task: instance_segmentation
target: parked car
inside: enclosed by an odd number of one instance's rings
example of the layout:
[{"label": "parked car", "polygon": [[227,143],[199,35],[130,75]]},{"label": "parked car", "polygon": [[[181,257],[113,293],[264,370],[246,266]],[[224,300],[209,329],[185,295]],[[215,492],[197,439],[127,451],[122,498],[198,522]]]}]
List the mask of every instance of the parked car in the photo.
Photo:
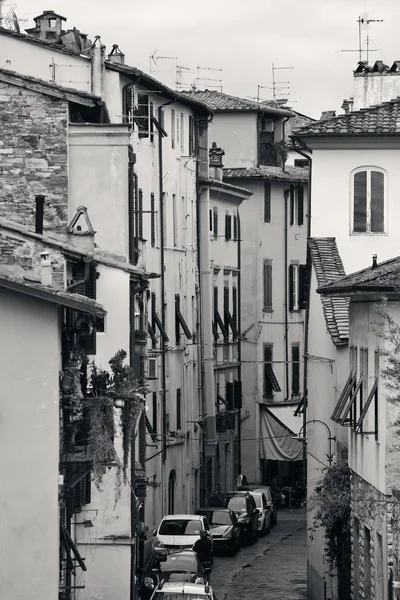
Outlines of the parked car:
[{"label": "parked car", "polygon": [[212,588],[209,584],[198,584],[186,582],[179,584],[175,582],[166,582],[160,584],[154,591],[151,600],[218,600]]},{"label": "parked car", "polygon": [[176,515],[167,515],[161,521],[158,529],[153,532],[155,538],[153,544],[154,552],[161,548],[172,549],[191,549],[194,544],[200,537],[200,531],[203,529],[207,531],[208,537],[212,540],[209,524],[206,517],[201,515],[195,515],[180,514]]},{"label": "parked car", "polygon": [[258,538],[258,516],[260,512],[257,508],[254,499],[248,491],[238,491],[236,492],[231,492],[226,495],[227,501],[227,508],[235,512],[237,516],[239,524],[241,528],[241,538],[243,542],[251,543],[256,541]]},{"label": "parked car", "polygon": [[173,550],[169,551],[165,549],[162,553],[161,549],[156,553],[151,553],[143,572],[141,579],[141,600],[147,600],[151,598],[154,590],[162,581],[204,583],[206,582],[206,574],[195,552],[191,550],[175,551]]},{"label": "parked car", "polygon": [[259,534],[263,536],[265,534],[270,532],[271,527],[271,523],[272,501],[269,505],[265,492],[261,490],[253,490],[249,492],[254,499],[256,506],[259,509],[260,513],[258,517],[258,526]]},{"label": "parked car", "polygon": [[196,514],[202,515],[206,517],[209,524],[214,546],[214,550],[222,550],[234,554],[241,548],[241,528],[236,515],[234,511],[226,508],[212,507],[207,507],[196,510]]},{"label": "parked car", "polygon": [[269,486],[257,486],[252,489],[252,491],[257,492],[262,492],[266,495],[267,502],[270,507],[271,513],[271,526],[272,526],[276,525],[277,519],[277,509],[273,502],[271,490]]}]

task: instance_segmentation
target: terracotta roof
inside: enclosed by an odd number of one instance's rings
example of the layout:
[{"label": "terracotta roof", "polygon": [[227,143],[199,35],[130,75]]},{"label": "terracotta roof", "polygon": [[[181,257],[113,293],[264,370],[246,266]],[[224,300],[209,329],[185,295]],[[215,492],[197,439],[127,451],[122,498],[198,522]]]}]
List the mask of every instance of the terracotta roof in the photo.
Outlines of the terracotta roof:
[{"label": "terracotta roof", "polygon": [[[318,289],[345,276],[345,272],[343,266],[337,247],[335,238],[309,238],[308,245],[310,250],[312,262],[316,276]],[[348,343],[349,333],[349,302],[348,298],[323,296],[321,299],[326,325],[328,332],[331,336],[333,343],[337,345],[342,345]]]},{"label": "terracotta roof", "polygon": [[296,131],[296,136],[301,137],[318,135],[322,136],[343,135],[387,135],[400,134],[400,97],[395,99],[381,104],[327,119],[321,120],[301,128]]},{"label": "terracotta roof", "polygon": [[94,95],[86,92],[82,92],[72,88],[63,87],[58,84],[46,81],[26,75],[23,75],[7,69],[0,68],[0,81],[35,91],[43,94],[92,107],[105,104],[100,97]]},{"label": "terracotta roof", "polygon": [[181,94],[189,98],[196,99],[204,103],[214,112],[230,111],[235,112],[245,111],[252,112],[261,112],[266,114],[287,116],[291,116],[292,112],[289,110],[263,103],[258,103],[249,99],[246,99],[213,90],[209,90],[200,90],[182,91]]},{"label": "terracotta roof", "polygon": [[106,312],[102,306],[93,300],[78,294],[66,292],[62,292],[50,287],[38,283],[27,281],[21,278],[13,277],[6,273],[0,272],[0,289],[2,288],[53,303],[54,304],[96,316],[101,317],[105,316]]},{"label": "terracotta roof", "polygon": [[400,257],[394,258],[380,263],[343,277],[329,284],[322,284],[317,291],[322,294],[326,294],[335,292],[340,293],[360,292],[365,291],[400,292]]},{"label": "terracotta roof", "polygon": [[308,182],[308,168],[286,166],[284,172],[281,167],[261,165],[257,167],[237,168],[223,168],[223,175],[224,179],[261,179],[283,181],[291,181]]}]

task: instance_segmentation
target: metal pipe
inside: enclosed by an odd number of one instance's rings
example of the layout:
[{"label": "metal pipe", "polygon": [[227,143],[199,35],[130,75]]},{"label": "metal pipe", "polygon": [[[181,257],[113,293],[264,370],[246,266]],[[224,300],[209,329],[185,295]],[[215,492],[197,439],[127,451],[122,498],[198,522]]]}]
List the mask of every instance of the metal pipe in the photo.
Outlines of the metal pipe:
[{"label": "metal pipe", "polygon": [[[241,234],[240,215],[238,209],[237,213],[238,231],[238,255],[237,259],[238,265],[238,276],[237,299],[237,322],[236,324],[239,336],[237,341],[238,347],[238,361],[239,365],[238,370],[238,378],[241,382],[241,359],[242,355],[241,350]],[[238,474],[242,474],[241,453],[241,407],[238,410]]]},{"label": "metal pipe", "polygon": [[80,280],[73,283],[66,287],[65,292],[69,292],[74,289],[80,285],[85,283],[89,280],[90,274],[90,267],[93,261],[92,258],[88,260],[84,258],[85,266],[83,279]]},{"label": "metal pipe", "polygon": [[286,400],[289,396],[289,358],[288,335],[288,199],[291,189],[290,187],[289,189],[284,191],[284,221],[285,219],[284,228],[284,321],[285,335],[284,333],[285,345],[285,392]]},{"label": "metal pipe", "polygon": [[138,181],[137,174],[134,172],[135,156],[131,147],[129,145],[128,154],[128,224],[129,222],[128,231],[128,242],[129,246],[128,250],[129,262],[134,264],[135,248],[135,225],[137,220],[135,217],[135,208],[134,203],[137,196],[136,192],[138,185]]}]

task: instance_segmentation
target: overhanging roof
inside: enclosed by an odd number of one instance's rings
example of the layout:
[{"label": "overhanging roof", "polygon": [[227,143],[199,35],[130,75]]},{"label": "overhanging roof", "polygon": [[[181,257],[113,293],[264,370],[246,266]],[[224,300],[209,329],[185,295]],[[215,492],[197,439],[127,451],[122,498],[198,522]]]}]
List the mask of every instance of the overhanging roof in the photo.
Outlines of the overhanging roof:
[{"label": "overhanging roof", "polygon": [[207,90],[198,90],[182,91],[181,94],[194,100],[200,101],[206,105],[214,112],[249,112],[262,113],[266,115],[277,116],[292,116],[293,114],[290,110],[262,102],[256,102],[252,100],[231,95],[214,90]]},{"label": "overhanging roof", "polygon": [[226,168],[223,169],[223,175],[224,179],[261,179],[273,181],[281,181],[304,182],[308,181],[308,167],[302,167],[286,166],[284,172],[282,167],[261,165],[256,167],[248,167]]},{"label": "overhanging roof", "polygon": [[73,294],[66,292],[60,292],[56,290],[37,283],[29,282],[2,274],[0,274],[0,289],[7,289],[11,291],[25,295],[60,306],[78,311],[87,314],[98,317],[104,317],[107,313],[101,305],[86,297],[78,294]]}]

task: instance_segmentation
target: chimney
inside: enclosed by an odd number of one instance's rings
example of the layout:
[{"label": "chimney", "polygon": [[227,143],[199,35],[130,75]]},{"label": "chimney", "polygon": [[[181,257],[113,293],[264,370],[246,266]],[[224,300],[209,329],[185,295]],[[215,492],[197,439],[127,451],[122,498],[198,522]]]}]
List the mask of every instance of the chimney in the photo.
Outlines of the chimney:
[{"label": "chimney", "polygon": [[381,60],[377,60],[372,67],[365,61],[360,62],[353,73],[354,79],[354,109],[355,111],[377,105],[395,99],[400,93],[400,73],[398,61],[395,61],[391,67]]},{"label": "chimney", "polygon": [[105,55],[105,46],[101,42],[100,36],[96,36],[93,44],[91,48],[91,90],[94,95],[101,97],[103,96],[104,85]]},{"label": "chimney", "polygon": [[41,261],[41,281],[42,285],[47,286],[52,286],[52,263],[50,259],[49,252],[44,251],[40,253]]},{"label": "chimney", "polygon": [[112,50],[110,54],[108,56],[108,61],[120,64],[125,64],[125,56],[120,50],[118,44],[113,44]]},{"label": "chimney", "polygon": [[223,176],[222,175],[223,164],[222,163],[222,157],[225,153],[223,149],[217,147],[217,145],[214,141],[210,150],[209,151],[209,177],[215,180],[222,181]]},{"label": "chimney", "polygon": [[335,117],[336,115],[336,111],[334,110],[329,110],[327,111],[323,111],[321,114],[320,120],[324,120]]},{"label": "chimney", "polygon": [[373,254],[372,257],[372,269],[374,269],[378,266],[377,259],[377,254]]}]

